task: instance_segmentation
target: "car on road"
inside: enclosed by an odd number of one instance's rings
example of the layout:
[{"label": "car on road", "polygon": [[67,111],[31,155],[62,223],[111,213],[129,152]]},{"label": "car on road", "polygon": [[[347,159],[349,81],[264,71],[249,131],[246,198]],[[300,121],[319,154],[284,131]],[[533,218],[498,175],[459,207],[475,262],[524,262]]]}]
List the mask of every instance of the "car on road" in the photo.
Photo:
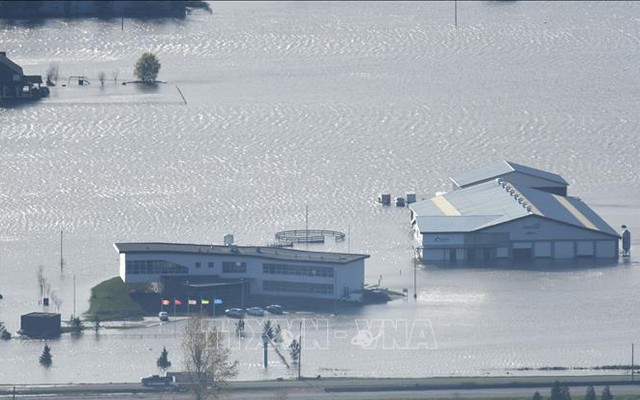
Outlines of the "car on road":
[{"label": "car on road", "polygon": [[169,316],[167,312],[163,311],[158,314],[158,316],[159,320],[165,322],[169,320]]},{"label": "car on road", "polygon": [[251,307],[246,309],[246,313],[249,315],[256,316],[264,316],[265,313],[263,309],[259,307]]},{"label": "car on road", "polygon": [[143,386],[148,387],[175,387],[175,376],[166,376],[152,375],[147,377],[144,377],[140,379]]}]

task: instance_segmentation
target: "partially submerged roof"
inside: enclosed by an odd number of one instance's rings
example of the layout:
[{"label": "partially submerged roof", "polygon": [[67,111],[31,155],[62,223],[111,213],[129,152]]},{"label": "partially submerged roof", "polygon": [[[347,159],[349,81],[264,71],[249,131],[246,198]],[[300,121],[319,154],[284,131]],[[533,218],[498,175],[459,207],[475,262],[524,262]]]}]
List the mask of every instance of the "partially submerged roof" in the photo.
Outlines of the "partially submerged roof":
[{"label": "partially submerged roof", "polygon": [[537,169],[525,166],[508,161],[502,161],[497,163],[482,167],[474,170],[462,172],[455,175],[450,178],[456,186],[463,188],[475,184],[501,177],[512,172],[518,172],[525,175],[528,175],[555,183],[568,186],[569,184],[560,175]]},{"label": "partially submerged roof", "polygon": [[370,255],[360,254],[317,252],[262,246],[213,245],[147,242],[137,242],[135,243],[115,243],[114,246],[119,253],[171,253],[202,254],[255,257],[292,261],[318,262],[338,264],[344,264],[363,259],[368,258]]},{"label": "partially submerged roof", "polygon": [[419,230],[423,233],[464,232],[471,232],[532,215],[536,215],[559,222],[617,237],[619,235],[606,222],[578,198],[558,195],[524,186],[517,186],[496,179],[451,192],[444,195],[414,203],[408,206],[414,211]]},{"label": "partially submerged roof", "polygon": [[0,64],[2,64],[8,67],[16,73],[16,74],[23,75],[23,71],[22,67],[21,67],[12,61],[7,57],[5,52],[0,52]]}]

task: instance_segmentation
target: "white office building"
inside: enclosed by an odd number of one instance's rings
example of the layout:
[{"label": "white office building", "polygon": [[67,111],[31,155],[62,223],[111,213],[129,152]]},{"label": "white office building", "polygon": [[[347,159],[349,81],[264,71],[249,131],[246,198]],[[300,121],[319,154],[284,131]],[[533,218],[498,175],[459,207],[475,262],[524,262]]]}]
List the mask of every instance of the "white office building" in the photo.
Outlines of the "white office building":
[{"label": "white office building", "polygon": [[142,283],[161,282],[163,278],[184,279],[182,280],[209,278],[209,282],[222,281],[241,281],[248,286],[251,295],[291,296],[327,299],[337,299],[352,298],[354,294],[361,293],[364,285],[364,261],[369,255],[317,252],[271,247],[225,245],[211,245],[164,243],[115,243],[114,247],[119,253],[120,276],[125,283]]},{"label": "white office building", "polygon": [[419,243],[419,257],[426,261],[484,261],[500,259],[572,259],[580,257],[603,258],[617,258],[619,234],[581,200],[567,195],[567,182],[559,175],[505,161],[452,177],[453,191],[410,205],[412,225],[416,239]]}]

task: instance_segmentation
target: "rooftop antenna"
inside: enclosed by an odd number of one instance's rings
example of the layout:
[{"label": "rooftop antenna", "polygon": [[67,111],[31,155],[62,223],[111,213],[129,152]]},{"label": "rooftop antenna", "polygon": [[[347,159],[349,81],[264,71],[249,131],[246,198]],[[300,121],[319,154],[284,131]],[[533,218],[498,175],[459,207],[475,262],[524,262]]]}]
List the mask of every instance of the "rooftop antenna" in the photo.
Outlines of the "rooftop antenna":
[{"label": "rooftop antenna", "polygon": [[61,230],[60,235],[60,269],[61,275],[63,272],[63,230]]}]

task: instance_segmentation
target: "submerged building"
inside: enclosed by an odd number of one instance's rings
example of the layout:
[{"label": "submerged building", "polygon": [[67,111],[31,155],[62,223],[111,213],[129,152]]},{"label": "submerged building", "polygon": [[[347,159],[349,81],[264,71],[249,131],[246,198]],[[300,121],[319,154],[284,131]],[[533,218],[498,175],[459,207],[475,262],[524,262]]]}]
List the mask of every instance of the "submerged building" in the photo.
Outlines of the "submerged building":
[{"label": "submerged building", "polygon": [[566,195],[568,184],[560,175],[506,161],[475,170],[462,173],[451,178],[454,190],[410,205],[412,226],[418,245],[418,256],[424,261],[484,261],[502,259],[526,260],[533,259],[571,259],[579,257],[606,258],[617,258],[619,234],[579,198]]},{"label": "submerged building", "polygon": [[43,94],[40,86],[43,82],[41,76],[37,75],[25,75],[21,66],[18,65],[8,58],[5,51],[0,51],[0,102],[8,100],[39,99]]},{"label": "submerged building", "polygon": [[242,290],[252,295],[287,296],[326,299],[340,299],[353,298],[354,294],[361,293],[364,285],[364,261],[369,255],[304,251],[272,247],[225,245],[211,245],[168,243],[115,243],[114,247],[119,253],[120,278],[127,283],[178,282],[191,282],[190,287],[194,290],[220,290],[224,287],[236,288],[241,284]]}]

